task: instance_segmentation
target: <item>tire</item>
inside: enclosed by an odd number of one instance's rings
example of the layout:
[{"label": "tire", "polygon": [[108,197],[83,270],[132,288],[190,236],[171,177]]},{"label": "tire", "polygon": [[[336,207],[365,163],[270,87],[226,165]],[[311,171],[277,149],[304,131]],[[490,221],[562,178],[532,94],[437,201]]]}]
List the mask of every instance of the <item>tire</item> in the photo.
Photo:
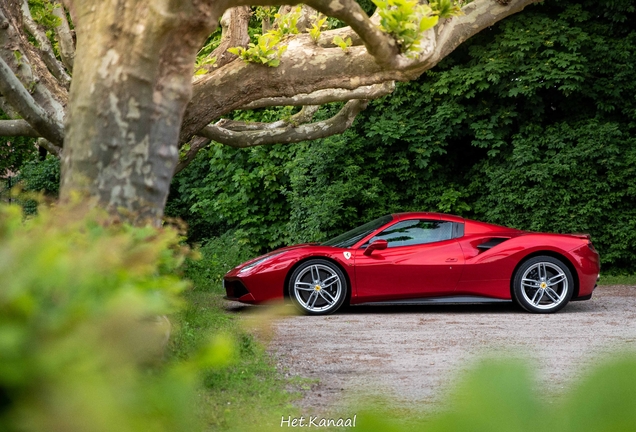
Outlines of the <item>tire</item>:
[{"label": "tire", "polygon": [[295,306],[303,313],[310,315],[328,315],[338,310],[343,304],[347,296],[348,288],[346,279],[339,267],[329,261],[321,259],[313,259],[303,263],[295,269],[290,278],[288,288],[289,296]]},{"label": "tire", "polygon": [[514,300],[522,307],[529,312],[546,314],[556,312],[563,308],[571,299],[574,288],[574,279],[569,269],[561,260],[548,256],[538,256],[527,260],[519,267],[514,276],[513,287]]}]

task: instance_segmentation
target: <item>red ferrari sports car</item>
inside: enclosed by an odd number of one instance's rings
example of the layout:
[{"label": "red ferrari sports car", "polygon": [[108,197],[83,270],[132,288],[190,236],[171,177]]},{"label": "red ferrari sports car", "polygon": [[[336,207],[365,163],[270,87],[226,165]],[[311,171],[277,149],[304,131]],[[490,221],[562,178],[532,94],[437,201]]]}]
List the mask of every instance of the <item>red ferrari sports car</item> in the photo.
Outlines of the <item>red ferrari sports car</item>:
[{"label": "red ferrari sports car", "polygon": [[302,244],[279,249],[239,265],[224,276],[224,285],[228,299],[251,304],[258,304],[280,299],[289,299],[303,312],[316,315],[333,313],[344,304],[390,303],[514,301],[528,311],[538,313],[551,313],[560,310],[571,300],[586,300],[590,298],[598,280],[600,266],[599,257],[588,234],[554,234],[529,232],[438,213],[403,213],[381,217],[323,243]]}]

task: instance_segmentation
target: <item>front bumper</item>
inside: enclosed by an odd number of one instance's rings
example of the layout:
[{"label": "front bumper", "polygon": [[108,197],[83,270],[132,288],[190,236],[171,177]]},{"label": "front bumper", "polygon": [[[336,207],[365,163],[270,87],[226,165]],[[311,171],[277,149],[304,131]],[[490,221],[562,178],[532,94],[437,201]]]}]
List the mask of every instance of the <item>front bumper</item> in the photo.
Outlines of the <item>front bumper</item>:
[{"label": "front bumper", "polygon": [[237,301],[245,303],[255,303],[255,299],[254,297],[240,280],[229,280],[223,279],[223,286],[226,292],[225,299],[230,300]]}]

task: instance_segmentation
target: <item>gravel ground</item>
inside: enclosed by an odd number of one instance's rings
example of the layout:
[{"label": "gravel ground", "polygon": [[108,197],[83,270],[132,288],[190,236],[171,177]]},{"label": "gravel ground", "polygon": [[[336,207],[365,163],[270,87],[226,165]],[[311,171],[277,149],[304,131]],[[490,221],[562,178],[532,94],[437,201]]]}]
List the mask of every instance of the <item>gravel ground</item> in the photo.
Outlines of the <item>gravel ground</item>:
[{"label": "gravel ground", "polygon": [[348,405],[353,406],[362,395],[378,395],[396,402],[403,408],[434,411],[453,377],[473,364],[475,360],[490,355],[509,355],[527,359],[534,365],[539,384],[549,393],[558,394],[578,373],[604,354],[618,350],[636,350],[636,286],[601,286],[590,301],[572,302],[561,312],[550,315],[536,315],[519,311],[510,303],[471,305],[381,306],[360,306],[326,317],[295,316],[282,318],[274,323],[270,349],[277,360],[278,366],[285,374],[317,379],[316,383],[297,404],[305,412],[327,414]]}]

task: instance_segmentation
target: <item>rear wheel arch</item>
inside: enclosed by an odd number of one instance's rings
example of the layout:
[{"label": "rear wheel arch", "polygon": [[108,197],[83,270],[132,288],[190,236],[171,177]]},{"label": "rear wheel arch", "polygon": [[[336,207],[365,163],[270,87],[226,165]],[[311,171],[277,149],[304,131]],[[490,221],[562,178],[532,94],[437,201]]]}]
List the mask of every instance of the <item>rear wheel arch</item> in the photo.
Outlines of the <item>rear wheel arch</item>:
[{"label": "rear wheel arch", "polygon": [[510,295],[514,303],[514,278],[519,268],[528,260],[537,256],[549,256],[557,259],[563,262],[569,269],[574,282],[573,293],[571,298],[574,299],[578,297],[579,291],[579,280],[576,268],[570,260],[562,254],[551,250],[539,250],[529,254],[519,261],[515,267],[510,277]]}]

